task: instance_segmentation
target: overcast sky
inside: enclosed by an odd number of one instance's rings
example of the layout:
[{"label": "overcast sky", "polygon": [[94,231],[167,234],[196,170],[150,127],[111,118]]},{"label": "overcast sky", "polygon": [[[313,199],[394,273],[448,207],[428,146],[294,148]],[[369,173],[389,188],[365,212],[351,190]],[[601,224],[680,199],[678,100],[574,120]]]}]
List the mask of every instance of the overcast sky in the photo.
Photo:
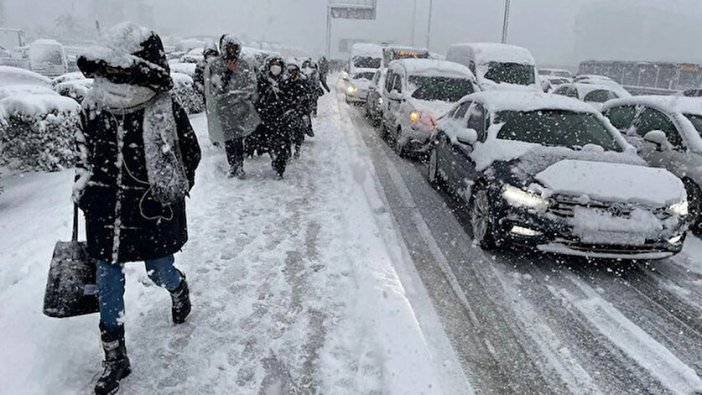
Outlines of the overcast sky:
[{"label": "overcast sky", "polygon": [[[599,48],[609,57],[622,53],[638,60],[668,60],[693,61],[702,60],[701,42],[702,32],[702,0],[513,0],[509,42],[530,48],[539,62],[551,64],[573,64],[587,57],[597,56]],[[281,42],[303,47],[315,53],[322,53],[325,48],[327,0],[142,0],[155,7],[154,28],[168,34],[217,36],[226,31],[249,38]],[[432,50],[443,54],[452,42],[497,41],[501,38],[503,0],[434,0],[432,31],[430,45]],[[379,0],[377,21],[367,22],[335,20],[333,34],[335,45],[338,39],[369,39],[409,44],[413,35],[417,46],[425,46],[426,38],[429,0],[417,0],[417,22],[413,24],[414,0]],[[38,25],[50,25],[62,9],[68,11],[72,4],[81,18],[94,18],[84,5],[91,0],[5,0],[5,26],[29,29]],[[582,27],[576,29],[576,20],[582,9],[591,10],[597,3],[616,8],[630,16],[610,18],[607,25],[600,29],[598,19],[591,16]],[[634,45],[638,37],[645,45]],[[121,0],[125,5],[138,0]],[[602,41],[602,34],[604,30],[608,39]]]}]

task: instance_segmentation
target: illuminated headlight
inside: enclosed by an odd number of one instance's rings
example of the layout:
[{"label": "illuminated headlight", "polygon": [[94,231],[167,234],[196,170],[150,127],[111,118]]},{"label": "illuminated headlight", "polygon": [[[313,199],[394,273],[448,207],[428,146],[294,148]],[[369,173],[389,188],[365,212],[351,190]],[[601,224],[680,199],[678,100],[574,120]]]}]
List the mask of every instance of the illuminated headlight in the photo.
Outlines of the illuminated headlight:
[{"label": "illuminated headlight", "polygon": [[352,85],[348,87],[347,90],[348,93],[351,94],[355,93],[358,89],[354,86]]},{"label": "illuminated headlight", "polygon": [[528,228],[517,226],[513,226],[512,230],[511,228],[511,233],[523,236],[532,237],[534,237],[542,235],[543,233],[539,231]]},{"label": "illuminated headlight", "polygon": [[683,236],[682,234],[677,236],[676,236],[672,238],[668,239],[668,243],[675,245],[680,243],[682,240]]},{"label": "illuminated headlight", "polygon": [[412,111],[409,116],[409,118],[412,123],[416,123],[420,120],[421,116],[421,114],[420,113],[416,111]]},{"label": "illuminated headlight", "polygon": [[515,207],[523,207],[546,211],[550,204],[549,200],[541,196],[512,186],[506,185],[503,189],[502,194],[503,198],[511,205]]},{"label": "illuminated headlight", "polygon": [[678,203],[672,205],[668,207],[667,211],[672,214],[680,216],[687,216],[689,212],[689,205],[687,199],[684,200]]}]

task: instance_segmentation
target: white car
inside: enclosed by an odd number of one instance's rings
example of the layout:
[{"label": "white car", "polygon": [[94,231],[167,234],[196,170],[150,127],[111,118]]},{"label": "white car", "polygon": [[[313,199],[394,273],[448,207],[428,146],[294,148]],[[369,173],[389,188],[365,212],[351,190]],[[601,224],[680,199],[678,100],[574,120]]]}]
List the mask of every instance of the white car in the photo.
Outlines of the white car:
[{"label": "white car", "polygon": [[19,85],[32,85],[50,88],[52,84],[51,79],[34,72],[24,69],[8,66],[0,66],[0,86]]},{"label": "white car", "polygon": [[382,90],[383,106],[381,127],[383,137],[391,136],[397,153],[401,155],[408,153],[423,152],[428,149],[427,144],[439,119],[461,98],[478,90],[474,75],[468,68],[454,62],[424,59],[403,59],[390,63]]},{"label": "white car", "polygon": [[561,85],[552,92],[555,94],[574,98],[589,104],[599,111],[605,102],[621,98],[620,92],[607,85],[601,85],[578,83],[574,83],[570,84],[565,84]]},{"label": "white car", "polygon": [[567,70],[563,69],[545,68],[539,68],[538,73],[540,76],[565,78],[571,81],[573,80],[573,76],[571,72]]},{"label": "white car", "polygon": [[698,98],[693,98],[674,96],[637,96],[608,102],[602,109],[604,115],[609,119],[613,126],[622,131],[626,139],[639,150],[639,154],[652,166],[665,168],[682,179],[688,194],[690,205],[690,216],[693,224],[692,229],[696,234],[702,234],[702,136],[702,101]]},{"label": "white car", "polygon": [[345,81],[346,81],[345,95],[346,103],[365,103],[367,99],[369,88],[377,70],[369,69],[357,69],[355,73],[351,74]]}]

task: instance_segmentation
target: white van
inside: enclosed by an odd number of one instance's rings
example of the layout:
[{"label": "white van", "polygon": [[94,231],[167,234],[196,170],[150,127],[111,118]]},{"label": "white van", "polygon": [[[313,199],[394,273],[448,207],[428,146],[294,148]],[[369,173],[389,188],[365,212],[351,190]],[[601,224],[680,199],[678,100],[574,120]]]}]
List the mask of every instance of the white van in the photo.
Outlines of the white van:
[{"label": "white van", "polygon": [[40,39],[31,43],[29,47],[30,70],[48,77],[56,77],[68,72],[68,64],[67,59],[63,45],[54,40]]},{"label": "white van", "polygon": [[541,90],[536,67],[536,63],[530,51],[521,47],[510,45],[494,43],[470,43],[451,45],[447,53],[446,60],[461,64],[468,67],[474,74],[482,90],[510,89],[527,90]]}]

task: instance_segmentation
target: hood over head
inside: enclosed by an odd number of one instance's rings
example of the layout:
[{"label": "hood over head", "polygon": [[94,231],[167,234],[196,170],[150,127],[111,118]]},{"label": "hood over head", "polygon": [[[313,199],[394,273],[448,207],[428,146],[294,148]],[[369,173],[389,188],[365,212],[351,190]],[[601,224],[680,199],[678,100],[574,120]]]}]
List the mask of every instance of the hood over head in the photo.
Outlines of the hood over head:
[{"label": "hood over head", "polygon": [[116,84],[124,84],[150,88],[157,92],[169,91],[174,86],[170,74],[170,70],[161,39],[154,31],[130,22],[126,22],[118,25],[109,30],[102,39],[101,46],[92,48],[89,52],[79,57],[77,64],[82,73],[89,78],[102,77]]},{"label": "hood over head", "polygon": [[239,39],[234,36],[229,34],[226,34],[221,37],[220,42],[220,48],[221,56],[226,60],[238,60],[242,52],[243,44]]}]

